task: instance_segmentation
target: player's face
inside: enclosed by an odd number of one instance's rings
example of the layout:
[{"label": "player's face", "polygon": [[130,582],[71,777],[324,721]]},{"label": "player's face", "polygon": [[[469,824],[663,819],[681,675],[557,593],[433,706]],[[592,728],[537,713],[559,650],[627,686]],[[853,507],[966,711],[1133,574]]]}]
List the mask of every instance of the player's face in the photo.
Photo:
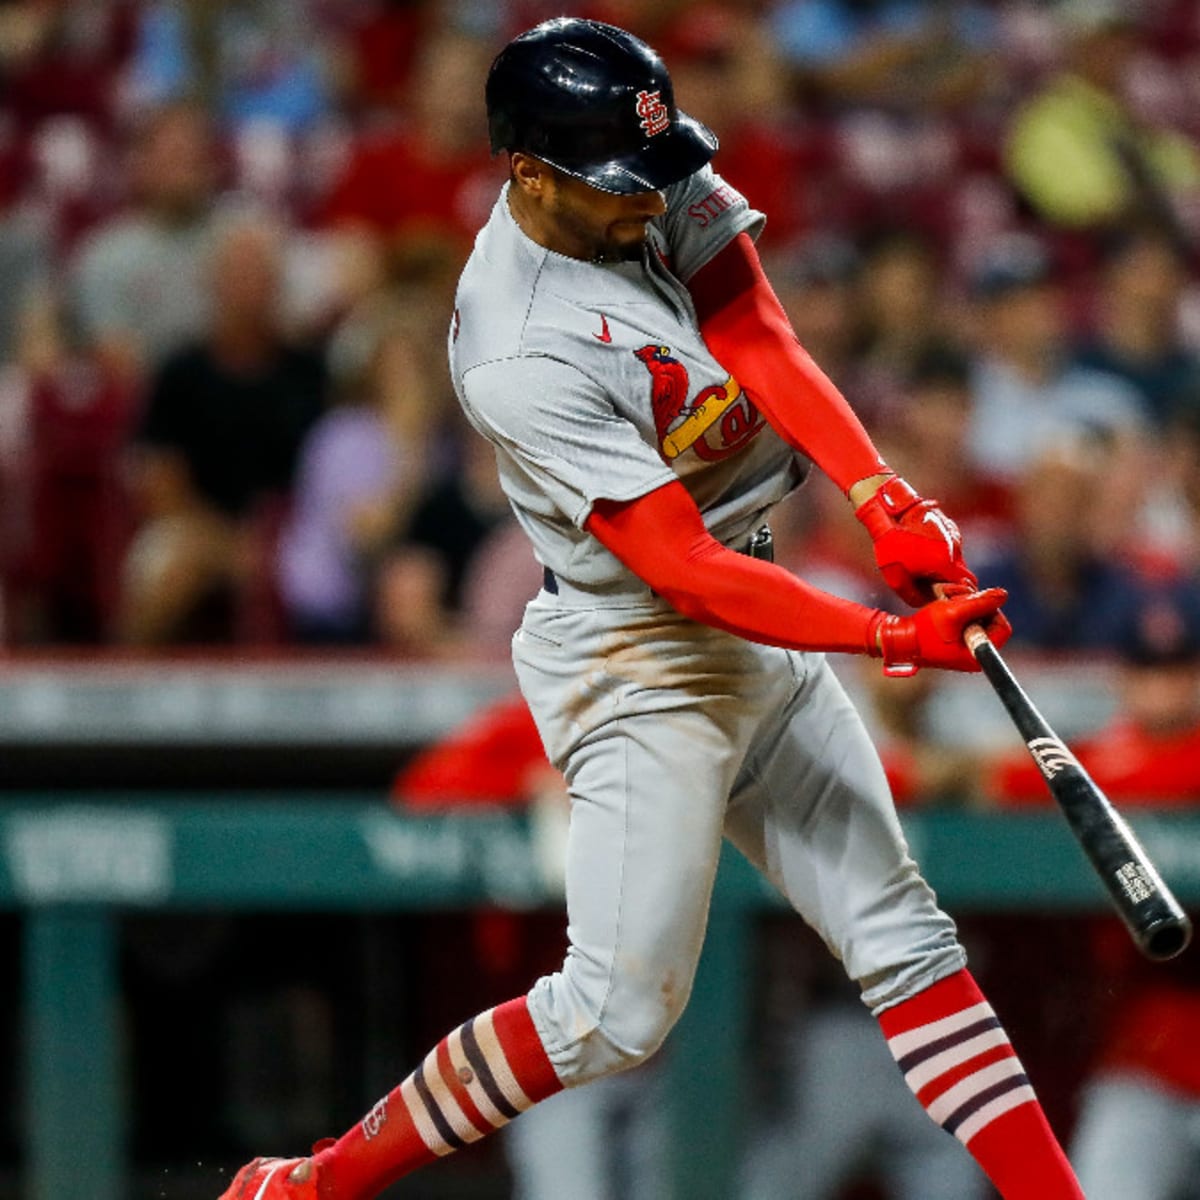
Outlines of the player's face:
[{"label": "player's face", "polygon": [[649,221],[665,212],[665,195],[657,191],[628,195],[614,195],[595,188],[527,156],[514,155],[514,178],[524,226],[539,243],[558,253],[583,260],[611,262],[637,259],[641,255]]},{"label": "player's face", "polygon": [[640,258],[649,221],[665,212],[666,204],[663,192],[655,191],[630,195],[616,195],[602,191],[570,176],[555,171],[553,187],[547,193],[546,214],[564,247],[560,252],[588,260],[606,262],[625,261]]}]

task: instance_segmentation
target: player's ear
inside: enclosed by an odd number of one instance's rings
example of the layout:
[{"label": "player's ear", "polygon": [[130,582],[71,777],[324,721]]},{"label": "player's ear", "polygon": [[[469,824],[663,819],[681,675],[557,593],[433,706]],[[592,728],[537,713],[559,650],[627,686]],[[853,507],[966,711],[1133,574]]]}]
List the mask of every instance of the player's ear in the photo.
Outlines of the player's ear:
[{"label": "player's ear", "polygon": [[518,187],[526,194],[532,197],[541,197],[553,180],[553,172],[547,164],[531,155],[518,151],[510,154],[510,177],[514,185]]}]

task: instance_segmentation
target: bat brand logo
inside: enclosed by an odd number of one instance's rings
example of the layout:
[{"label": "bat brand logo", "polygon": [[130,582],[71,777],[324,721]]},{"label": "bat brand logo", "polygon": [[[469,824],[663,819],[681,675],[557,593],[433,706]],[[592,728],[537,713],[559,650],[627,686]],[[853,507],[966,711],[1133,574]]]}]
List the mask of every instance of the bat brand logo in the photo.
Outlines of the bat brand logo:
[{"label": "bat brand logo", "polygon": [[637,94],[636,112],[640,120],[641,127],[648,136],[654,136],[667,130],[670,125],[670,111],[661,99],[660,90],[651,91],[643,90]]},{"label": "bat brand logo", "polygon": [[376,1137],[387,1120],[387,1096],[379,1100],[361,1122],[361,1126],[365,1138],[369,1140]]},{"label": "bat brand logo", "polygon": [[690,382],[686,366],[673,356],[669,346],[649,344],[633,352],[651,375],[651,406],[662,459],[669,463],[691,448],[698,457],[709,462],[720,461],[739,451],[761,431],[766,422],[732,376],[723,383],[704,388],[693,398],[689,398]]},{"label": "bat brand logo", "polygon": [[1076,759],[1057,737],[1040,737],[1030,740],[1027,744],[1029,750],[1046,779],[1051,780],[1064,768],[1079,765]]}]

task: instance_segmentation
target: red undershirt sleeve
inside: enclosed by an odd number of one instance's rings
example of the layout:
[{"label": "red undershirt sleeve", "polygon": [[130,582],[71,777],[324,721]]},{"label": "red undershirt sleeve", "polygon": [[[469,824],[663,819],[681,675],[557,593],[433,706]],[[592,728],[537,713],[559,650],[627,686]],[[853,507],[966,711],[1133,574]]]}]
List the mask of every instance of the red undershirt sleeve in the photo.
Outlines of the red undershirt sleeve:
[{"label": "red undershirt sleeve", "polygon": [[711,537],[692,498],[680,482],[671,482],[637,499],[628,502],[598,501],[586,523],[587,530],[676,610],[690,618],[753,641],[795,649],[867,653],[873,609],[835,597],[801,581],[782,568],[729,550]]},{"label": "red undershirt sleeve", "polygon": [[748,234],[740,233],[687,282],[698,316],[700,331],[711,353],[735,378],[772,427],[785,441],[809,457],[847,494],[854,483],[887,469],[862,425],[843,396],[799,343],[782,307],[762,269],[754,243]]}]

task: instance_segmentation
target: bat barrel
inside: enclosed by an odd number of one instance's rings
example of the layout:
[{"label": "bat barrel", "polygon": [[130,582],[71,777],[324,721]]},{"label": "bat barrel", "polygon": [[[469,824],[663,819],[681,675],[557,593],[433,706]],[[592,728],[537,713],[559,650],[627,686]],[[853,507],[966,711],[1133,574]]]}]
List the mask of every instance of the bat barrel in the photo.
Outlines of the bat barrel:
[{"label": "bat barrel", "polygon": [[1179,955],[1186,949],[1192,938],[1192,924],[1185,914],[1172,914],[1164,916],[1161,920],[1146,925],[1136,936],[1139,945],[1146,956],[1156,961],[1166,961]]},{"label": "bat barrel", "polygon": [[982,670],[1008,712],[1079,843],[1107,891],[1139,949],[1149,958],[1160,962],[1175,957],[1186,948],[1192,937],[1192,923],[1146,854],[1137,837],[1041,715],[982,630],[968,629],[967,641]]},{"label": "bat barrel", "polygon": [[1132,936],[1144,955],[1161,962],[1182,953],[1192,938],[1191,921],[1157,871],[1131,827],[1077,764],[1068,777],[1059,781],[1055,795]]}]

